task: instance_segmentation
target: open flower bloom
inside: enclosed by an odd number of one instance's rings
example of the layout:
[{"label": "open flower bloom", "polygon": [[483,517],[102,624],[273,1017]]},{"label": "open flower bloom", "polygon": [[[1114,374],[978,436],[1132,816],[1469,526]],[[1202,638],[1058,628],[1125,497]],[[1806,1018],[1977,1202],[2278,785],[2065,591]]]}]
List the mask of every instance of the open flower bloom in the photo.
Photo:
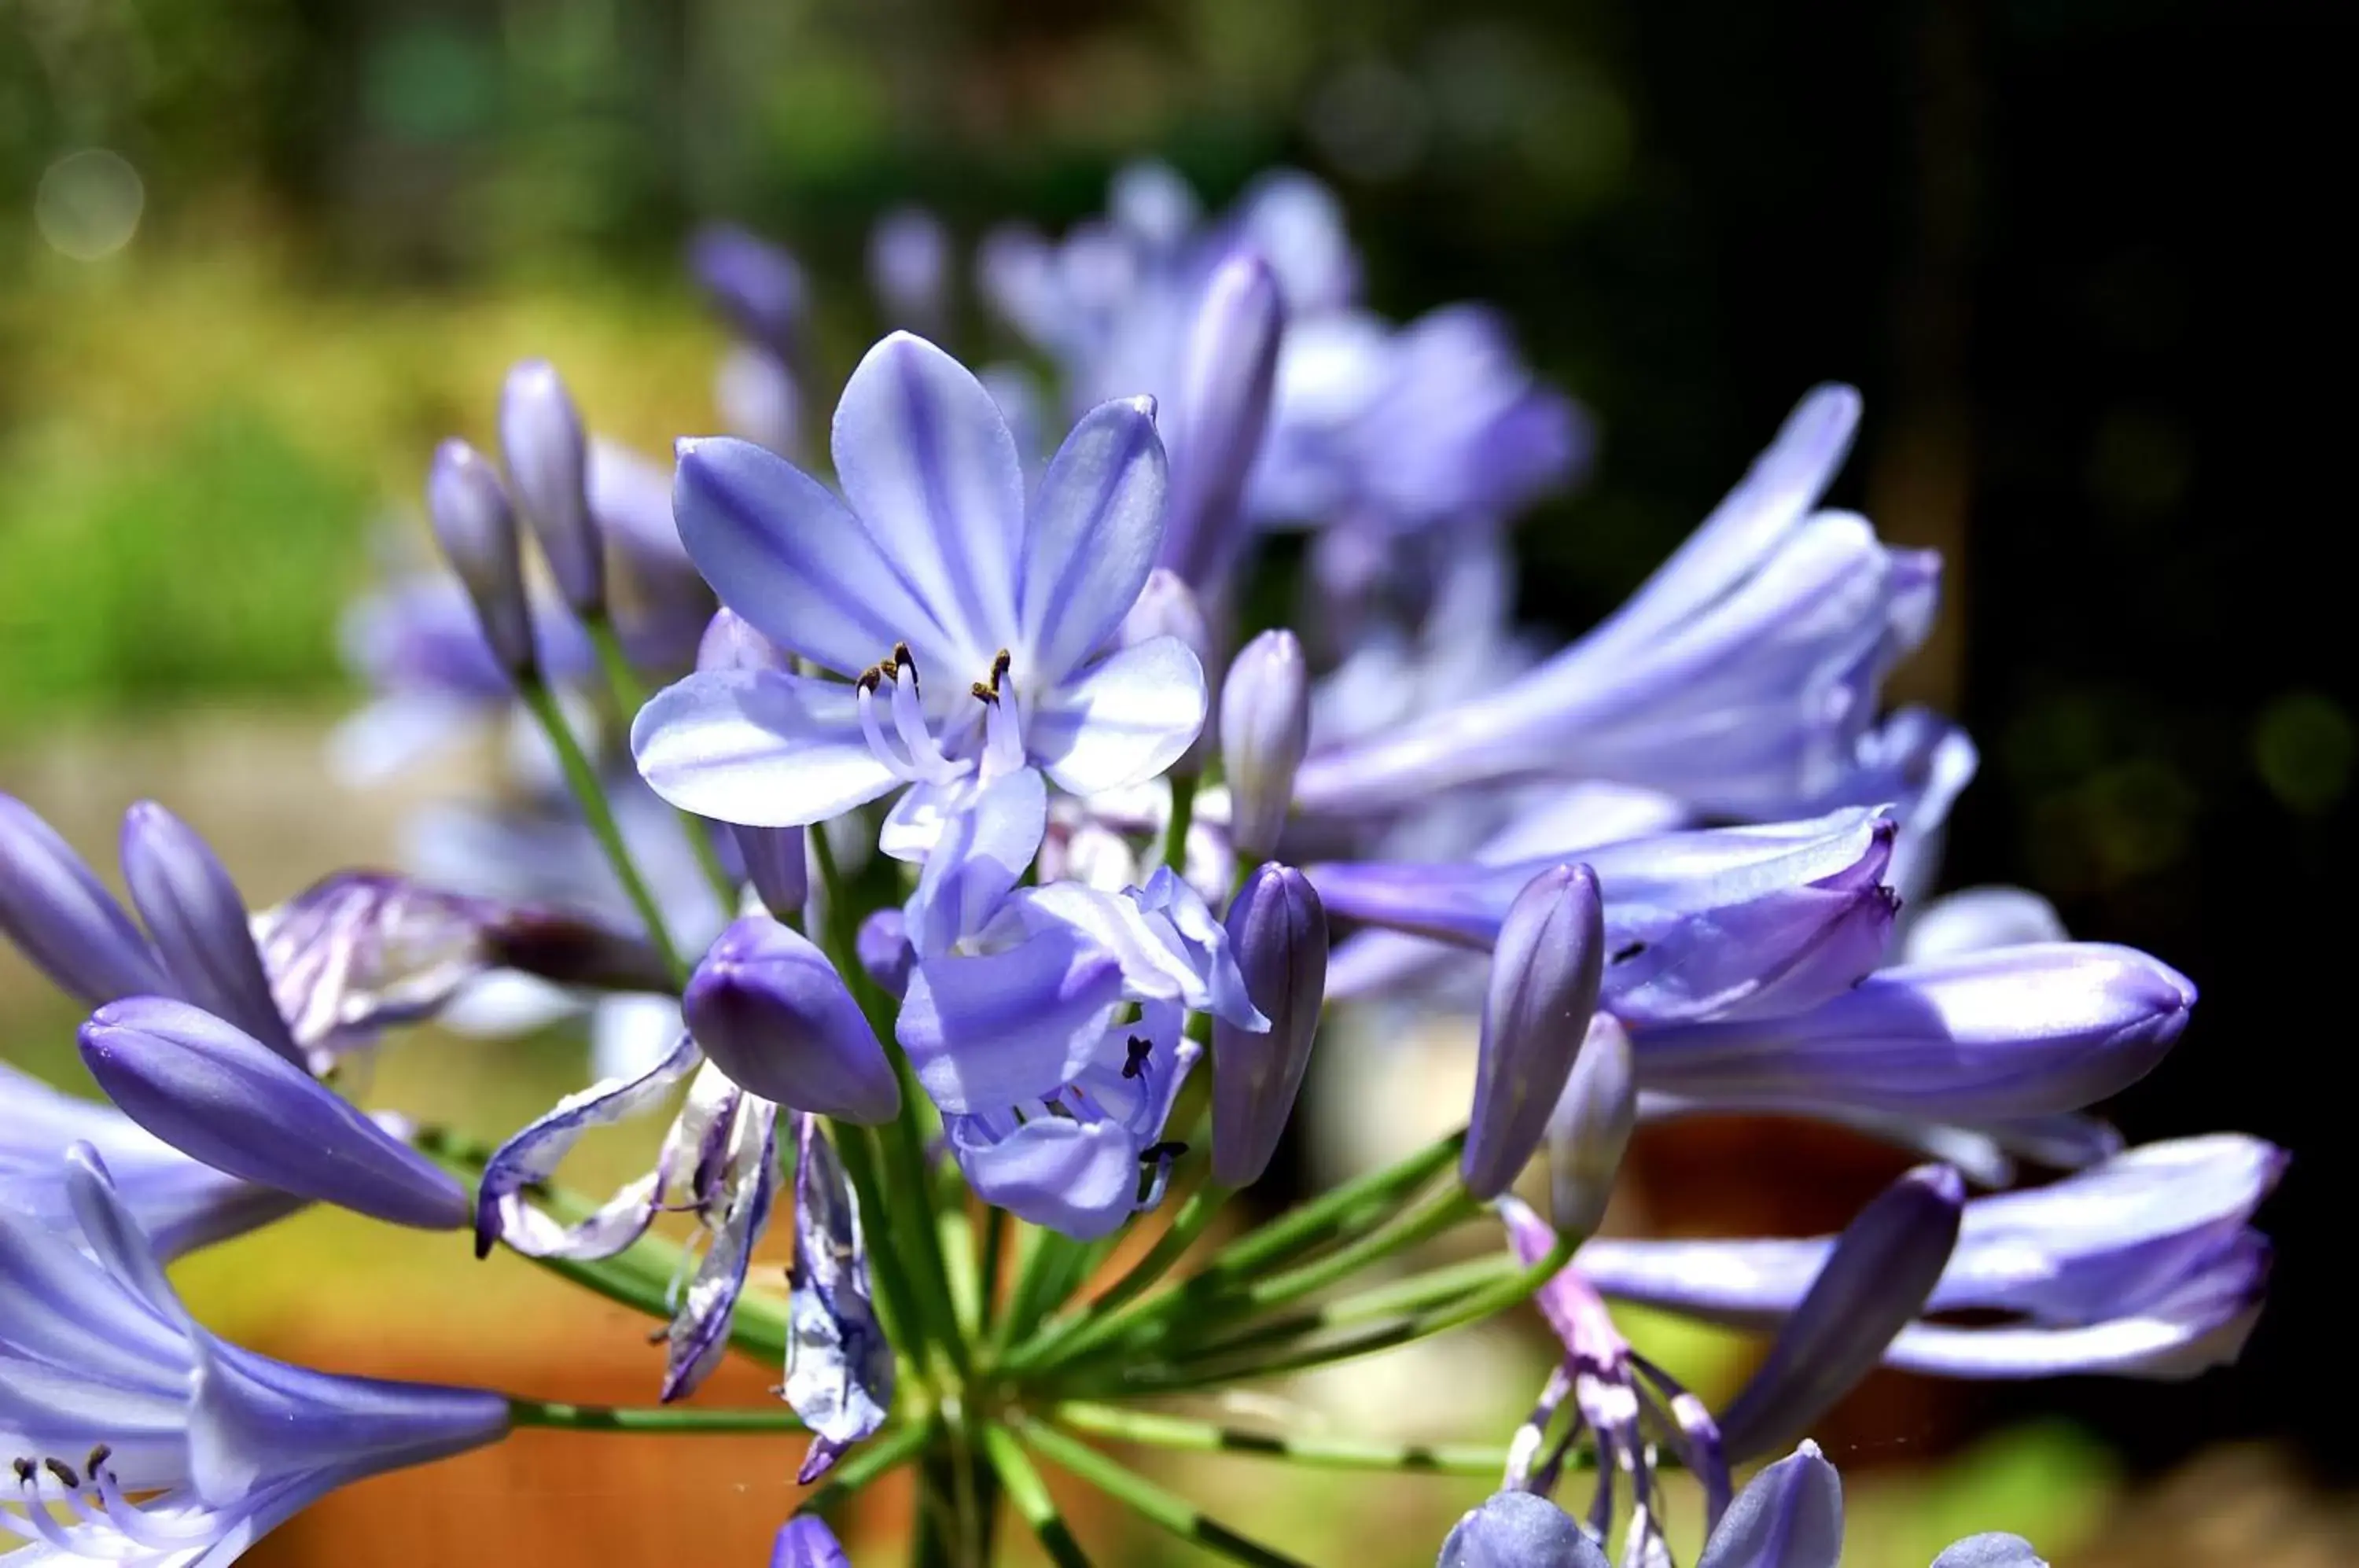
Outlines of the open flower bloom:
[{"label": "open flower bloom", "polygon": [[63,1153],[77,1144],[90,1145],[103,1159],[120,1199],[151,1239],[158,1255],[168,1260],[258,1228],[299,1209],[299,1198],[214,1170],[159,1140],[111,1105],[63,1094],[5,1063],[0,1066],[0,1206],[11,1206],[56,1227],[72,1226]]},{"label": "open flower bloom", "polygon": [[[1604,893],[1607,964],[1601,1006],[1631,1024],[1792,1011],[1839,993],[1874,968],[1886,947],[1896,907],[1883,880],[1897,826],[1872,808],[1845,808],[1821,818],[1746,827],[1671,833],[1580,851]],[[1506,863],[1332,863],[1305,868],[1331,915],[1480,948],[1493,945],[1514,899],[1532,877],[1565,856],[1546,855]]]},{"label": "open flower bloom", "polygon": [[1533,778],[1600,778],[1659,789],[1713,813],[1761,819],[1821,808],[1842,798],[1874,723],[1884,676],[1928,634],[1938,595],[1938,559],[1882,545],[1866,518],[1817,506],[1849,447],[1860,409],[1855,391],[1826,387],[1807,397],[1740,485],[1621,610],[1594,631],[1521,676],[1402,729],[1310,757],[1298,778],[1297,800],[1304,811],[1352,814],[1392,811],[1444,789]]},{"label": "open flower bloom", "polygon": [[[2144,1145],[2046,1186],[1976,1198],[1967,1203],[1956,1249],[1919,1320],[1903,1328],[1884,1356],[1885,1364],[1944,1377],[2006,1378],[2093,1373],[2175,1379],[2234,1361],[2259,1310],[2267,1275],[2269,1245],[2248,1223],[2283,1171],[2288,1155],[2259,1139],[2223,1134]],[[1773,1324],[1793,1311],[1831,1249],[1831,1239],[1645,1240],[1593,1239],[1577,1256],[1575,1267],[1602,1293],[1740,1327]],[[2004,1319],[1968,1325],[1940,1322],[1940,1314],[1970,1311]]]},{"label": "open flower bloom", "polygon": [[15,1508],[0,1507],[0,1533],[29,1543],[5,1559],[15,1568],[112,1562],[139,1568],[223,1568],[278,1524],[336,1487],[386,1470],[423,1463],[498,1441],[509,1431],[508,1401],[491,1392],[333,1376],[271,1360],[213,1338],[192,1320],[165,1278],[159,1258],[94,1151],[83,1144],[63,1156],[62,1181],[74,1227],[54,1229],[0,1207],[0,1285],[9,1308],[0,1340],[0,1454],[14,1461]]},{"label": "open flower bloom", "polygon": [[635,722],[632,748],[649,785],[674,805],[720,821],[763,827],[817,823],[909,784],[883,836],[886,852],[915,860],[997,780],[1034,768],[1077,795],[1138,783],[1168,768],[1194,738],[1206,711],[1205,676],[1194,654],[1174,637],[1109,648],[1146,579],[1161,537],[1166,464],[1147,403],[1103,404],[1081,421],[1049,466],[1027,508],[1015,442],[991,396],[958,362],[923,340],[896,333],[870,351],[847,384],[834,420],[834,454],[843,501],[784,460],[739,441],[684,442],[674,492],[681,539],[726,605],[774,643],[845,679],[830,681],[763,669],[704,670],[656,695]]}]

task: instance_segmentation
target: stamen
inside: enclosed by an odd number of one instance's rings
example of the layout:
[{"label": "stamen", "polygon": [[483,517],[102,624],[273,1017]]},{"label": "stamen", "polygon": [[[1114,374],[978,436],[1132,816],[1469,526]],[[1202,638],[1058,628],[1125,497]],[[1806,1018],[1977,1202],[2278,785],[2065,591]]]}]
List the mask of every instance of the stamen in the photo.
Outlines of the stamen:
[{"label": "stamen", "polygon": [[988,704],[995,705],[999,700],[998,693],[981,681],[971,684],[971,694],[976,699]]},{"label": "stamen", "polygon": [[205,1508],[181,1520],[164,1519],[129,1500],[111,1469],[92,1477],[104,1508],[104,1521],[136,1544],[156,1551],[185,1550],[189,1545],[220,1538],[236,1519],[234,1513],[225,1517]]},{"label": "stamen", "polygon": [[44,1467],[70,1493],[78,1491],[82,1484],[81,1476],[72,1467],[55,1458],[49,1458],[44,1462]]},{"label": "stamen", "polygon": [[885,735],[875,713],[875,686],[867,683],[864,675],[864,683],[859,687],[856,702],[864,735],[872,752],[896,778],[913,782],[919,777],[917,769],[908,759],[897,752]]},{"label": "stamen", "polygon": [[1152,1051],[1152,1040],[1133,1034],[1126,1040],[1127,1058],[1121,1075],[1125,1079],[1136,1079],[1144,1073]]},{"label": "stamen", "polygon": [[908,749],[916,776],[925,782],[942,783],[958,779],[962,770],[950,760],[928,728],[917,686],[915,670],[905,667],[893,685],[892,710],[896,731]]},{"label": "stamen", "polygon": [[904,641],[897,641],[892,651],[892,659],[898,667],[908,670],[910,677],[913,691],[918,688],[918,672],[913,655],[908,643]]}]

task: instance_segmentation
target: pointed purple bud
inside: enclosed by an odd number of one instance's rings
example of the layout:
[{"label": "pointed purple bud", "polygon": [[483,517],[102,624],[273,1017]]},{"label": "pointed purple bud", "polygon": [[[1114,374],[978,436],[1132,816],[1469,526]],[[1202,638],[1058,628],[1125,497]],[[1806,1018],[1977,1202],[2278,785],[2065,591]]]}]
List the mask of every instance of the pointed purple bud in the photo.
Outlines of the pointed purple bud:
[{"label": "pointed purple bud", "polygon": [[2078,1110],[2123,1090],[2156,1067],[2182,1032],[2198,993],[2187,978],[2144,953],[2107,943],[2057,942],[2005,948],[1881,970],[1805,1011],[1643,1029],[1637,1042],[1641,1075],[1647,1087],[1723,1098],[1747,1095],[1892,1111],[1971,1123]]},{"label": "pointed purple bud", "polygon": [[1212,1180],[1225,1187],[1244,1187],[1260,1179],[1288,1124],[1309,1062],[1323,1001],[1329,936],[1323,908],[1310,881],[1293,867],[1266,863],[1251,875],[1231,907],[1224,925],[1252,1004],[1270,1019],[1266,1031],[1252,1032],[1216,1018],[1211,1040],[1213,1070]]},{"label": "pointed purple bud", "polygon": [[427,480],[427,507],[439,545],[474,607],[484,637],[499,666],[512,677],[523,677],[536,669],[537,649],[526,587],[516,521],[499,475],[488,460],[464,441],[451,438],[439,446]]},{"label": "pointed purple bud", "polygon": [[586,620],[603,615],[605,606],[605,568],[603,537],[588,501],[588,441],[579,411],[554,366],[543,359],[521,361],[508,373],[499,412],[500,444],[516,504],[534,532],[566,604]]},{"label": "pointed purple bud", "polygon": [[1498,938],[1483,1016],[1477,1080],[1461,1172],[1466,1187],[1477,1197],[1492,1198],[1506,1191],[1538,1149],[1579,1054],[1598,1001],[1605,956],[1603,900],[1596,877],[1587,866],[1557,866],[1534,877],[1511,905]]},{"label": "pointed purple bud", "polygon": [[151,1134],[216,1170],[300,1196],[333,1203],[390,1223],[430,1229],[459,1229],[469,1218],[469,1198],[451,1178],[302,1070],[233,1026],[188,1003],[150,996],[112,1003],[98,1009],[79,1031],[82,1058],[104,1092],[124,1112]]},{"label": "pointed purple bud", "polygon": [[902,206],[885,215],[871,231],[868,250],[869,280],[891,325],[936,338],[944,335],[950,314],[950,291],[953,263],[950,233],[938,217],[919,206]]},{"label": "pointed purple bud", "polygon": [[807,1515],[789,1519],[777,1534],[770,1568],[853,1568],[849,1556],[827,1525],[818,1516]]},{"label": "pointed purple bud", "polygon": [[897,1001],[906,996],[911,971],[917,961],[915,949],[908,938],[906,917],[901,908],[888,906],[871,912],[862,922],[855,936],[855,952],[864,970],[879,987]]},{"label": "pointed purple bud", "polygon": [[120,859],[133,898],[182,996],[229,1022],[299,1066],[304,1058],[273,996],[242,896],[210,846],[189,826],[155,801],[140,801],[126,811],[121,831]]},{"label": "pointed purple bud", "polygon": [[1810,1290],[1778,1334],[1761,1367],[1722,1413],[1721,1429],[1728,1457],[1735,1462],[1787,1442],[1819,1421],[1876,1365],[1894,1338],[1925,1307],[1956,1245],[1966,1197],[1963,1179],[1951,1167],[1931,1164],[1910,1171],[1870,1203],[1843,1232]]},{"label": "pointed purple bud", "polygon": [[1766,1468],[1738,1495],[1707,1544],[1695,1568],[1836,1568],[1842,1554],[1843,1526],[1841,1480],[1835,1467],[1824,1459],[1816,1444],[1806,1441],[1790,1455]]},{"label": "pointed purple bud", "polygon": [[1997,1531],[1962,1539],[1944,1550],[1932,1563],[1930,1568],[2049,1568],[2049,1564],[2024,1538]]},{"label": "pointed purple bud", "polygon": [[169,993],[175,989],[152,945],[86,864],[40,816],[13,796],[0,792],[0,931],[49,979],[67,993],[93,1005],[133,995]]},{"label": "pointed purple bud", "polygon": [[690,1029],[713,1063],[747,1092],[796,1109],[865,1125],[888,1122],[900,1113],[900,1090],[883,1048],[840,975],[818,948],[797,931],[766,916],[747,916],[732,924],[712,945],[689,984],[681,1006]]},{"label": "pointed purple bud", "polygon": [[1240,504],[1268,426],[1286,312],[1277,276],[1260,255],[1243,250],[1223,261],[1210,276],[1190,332],[1168,440],[1173,481],[1160,561],[1201,593],[1219,590],[1249,537]]},{"label": "pointed purple bud", "polygon": [[1232,664],[1222,691],[1219,734],[1231,804],[1231,837],[1240,856],[1261,860],[1274,854],[1290,808],[1294,779],[1308,748],[1310,724],[1310,677],[1302,648],[1292,631],[1277,629],[1261,633],[1241,650]]},{"label": "pointed purple bud", "polygon": [[808,305],[809,292],[802,268],[788,252],[734,225],[712,225],[699,232],[690,242],[689,260],[691,272],[720,311],[740,333],[777,349],[792,343]]},{"label": "pointed purple bud", "polygon": [[1637,1122],[1638,1098],[1634,1055],[1628,1035],[1611,1013],[1598,1012],[1592,1018],[1586,1038],[1548,1127],[1551,1225],[1560,1233],[1585,1237],[1595,1233],[1604,1214],[1631,1135]]},{"label": "pointed purple bud", "polygon": [[1546,1498],[1527,1491],[1500,1491],[1463,1517],[1444,1541],[1436,1568],[1610,1568],[1610,1561],[1569,1514]]},{"label": "pointed purple bud", "polygon": [[732,824],[730,829],[745,867],[745,876],[766,909],[781,920],[799,919],[809,898],[810,887],[804,829],[800,827],[772,828]]}]

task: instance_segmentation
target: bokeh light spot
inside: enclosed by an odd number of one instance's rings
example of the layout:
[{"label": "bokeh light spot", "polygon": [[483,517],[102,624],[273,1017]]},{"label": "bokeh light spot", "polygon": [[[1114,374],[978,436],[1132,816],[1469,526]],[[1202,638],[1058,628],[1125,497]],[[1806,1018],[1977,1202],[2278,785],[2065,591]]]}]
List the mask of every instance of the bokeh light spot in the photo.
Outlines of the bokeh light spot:
[{"label": "bokeh light spot", "polygon": [[2297,691],[2278,696],[2263,710],[2255,725],[2253,746],[2255,764],[2266,784],[2287,806],[2306,813],[2321,812],[2335,805],[2347,792],[2355,759],[2359,759],[2359,736],[2348,713],[2332,698],[2315,691]]},{"label": "bokeh light spot", "polygon": [[123,248],[136,234],[145,205],[145,184],[130,162],[110,149],[88,148],[69,154],[54,161],[42,175],[35,197],[35,223],[43,239],[57,252],[78,260],[96,260]]}]

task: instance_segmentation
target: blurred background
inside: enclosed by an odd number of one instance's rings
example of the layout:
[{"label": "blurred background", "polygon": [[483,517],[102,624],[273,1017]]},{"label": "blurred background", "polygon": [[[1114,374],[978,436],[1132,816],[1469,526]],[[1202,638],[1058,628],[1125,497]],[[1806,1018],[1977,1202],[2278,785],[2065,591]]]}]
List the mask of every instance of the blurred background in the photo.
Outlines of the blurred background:
[{"label": "blurred background", "polygon": [[[2350,328],[2331,293],[2348,260],[2321,233],[2350,18],[2294,5],[2095,0],[1899,0],[1766,7],[1702,0],[511,0],[496,5],[374,0],[0,0],[0,787],[26,797],[103,865],[123,804],[156,794],[212,834],[258,904],[335,866],[386,859],[406,808],[463,782],[465,762],[363,794],[330,781],[321,744],[355,696],[334,654],[339,615],[413,502],[438,438],[486,435],[503,367],[527,353],[554,358],[601,430],[660,454],[675,434],[709,429],[719,333],[687,287],[680,249],[698,221],[732,217],[793,246],[819,281],[821,403],[875,331],[860,262],[873,219],[916,201],[969,242],[1010,215],[1058,228],[1102,207],[1110,172],[1141,155],[1166,158],[1216,205],[1274,163],[1309,168],[1343,193],[1378,308],[1399,318],[1461,298],[1495,301],[1539,369],[1583,400],[1603,435],[1589,480],[1523,523],[1527,617],[1577,631],[1615,603],[1703,513],[1810,383],[1840,377],[1867,393],[1864,441],[1836,496],[1951,562],[1941,628],[1897,690],[1962,715],[1984,757],[1951,832],[1949,882],[2021,881],[2056,898],[2075,934],[2148,947],[2196,979],[2205,1000],[2168,1068],[2113,1108],[2133,1140],[2231,1127],[2291,1146],[2297,1163],[2260,1222],[2281,1245],[2274,1300],[2241,1365],[2189,1388],[2104,1381],[1979,1388],[1878,1378],[1826,1434],[1851,1488],[1854,1565],[1916,1564],[1967,1526],[2027,1530],[2064,1568],[2359,1561],[2346,1300],[2334,1261],[2352,1173],[2323,983],[2349,965],[2355,693],[2339,553],[2349,404]],[[190,1262],[200,1310],[266,1349],[341,1367],[493,1381],[554,1398],[644,1399],[655,1367],[633,1324],[510,1262],[473,1267],[453,1246],[314,1216]],[[758,1442],[535,1441],[341,1496],[252,1555],[256,1563],[754,1563],[792,1497],[789,1460]],[[1636,1202],[1686,1230],[1823,1227],[1889,1173],[1880,1158],[1785,1127],[1730,1121],[1640,1154]],[[1235,1459],[1158,1468],[1314,1562],[1417,1564],[1479,1486],[1299,1476]],[[1543,1351],[1512,1334],[1336,1375],[1287,1396],[1320,1418],[1427,1437],[1504,1431],[1528,1405]],[[496,1137],[580,1080],[578,1039],[487,1048],[430,1038],[386,1055],[383,1095]],[[72,1011],[0,953],[0,1051],[71,1083]],[[1659,1331],[1657,1355],[1708,1388],[1734,1386],[1742,1349]],[[854,1541],[888,1562],[889,1495]],[[763,1369],[739,1368],[708,1398],[762,1398]],[[1106,1560],[1182,1563],[1143,1538]]]}]

